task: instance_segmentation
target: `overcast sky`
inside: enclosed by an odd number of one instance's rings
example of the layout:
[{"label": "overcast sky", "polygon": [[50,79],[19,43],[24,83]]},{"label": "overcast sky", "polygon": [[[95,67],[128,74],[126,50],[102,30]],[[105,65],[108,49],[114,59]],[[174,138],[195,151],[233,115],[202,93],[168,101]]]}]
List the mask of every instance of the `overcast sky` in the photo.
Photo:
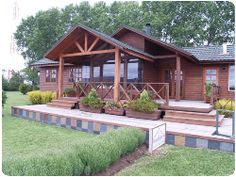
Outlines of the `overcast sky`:
[{"label": "overcast sky", "polygon": [[[11,37],[12,35],[15,31],[17,26],[20,23],[22,19],[28,17],[26,16],[34,15],[40,10],[46,10],[53,7],[57,7],[61,8],[66,6],[67,5],[72,3],[74,4],[78,4],[83,0],[1,0],[0,11],[0,33],[1,31],[0,35],[1,43],[0,41],[1,60],[0,58],[1,63],[0,65],[1,69],[10,69],[19,70],[24,68],[24,60],[22,56],[16,53],[11,53],[10,50]],[[14,19],[13,13],[14,5],[16,3],[19,9],[19,16],[17,20]],[[109,5],[112,1],[113,0],[106,0],[106,1]],[[97,1],[93,0],[88,2],[90,2],[90,4],[95,4],[93,3]]]}]

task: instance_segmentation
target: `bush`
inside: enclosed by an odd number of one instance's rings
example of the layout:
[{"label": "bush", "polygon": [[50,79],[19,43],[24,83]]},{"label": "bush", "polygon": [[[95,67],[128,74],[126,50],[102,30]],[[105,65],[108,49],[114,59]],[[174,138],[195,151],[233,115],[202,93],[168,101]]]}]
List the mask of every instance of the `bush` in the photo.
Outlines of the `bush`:
[{"label": "bush", "polygon": [[51,91],[32,91],[28,93],[29,99],[32,104],[45,104],[52,101],[52,99],[56,98],[56,93]]},{"label": "bush", "polygon": [[4,103],[5,104],[7,100],[7,96],[5,91],[2,91],[2,107],[4,107]]},{"label": "bush", "polygon": [[24,176],[70,176],[87,175],[91,175],[104,170],[111,164],[118,160],[122,155],[132,151],[140,145],[144,143],[144,134],[141,130],[133,128],[120,128],[117,130],[115,130],[96,137],[83,142],[83,143],[76,145],[63,154],[51,155],[52,156],[34,158],[30,159],[14,161],[9,160],[3,162],[3,170],[4,174],[13,176],[17,175]]},{"label": "bush", "polygon": [[84,106],[88,106],[92,108],[102,108],[104,104],[103,102],[98,96],[95,89],[93,89],[89,92],[88,96],[87,96],[81,100],[81,104],[86,105]]},{"label": "bush", "polygon": [[27,92],[32,91],[32,87],[33,86],[22,83],[21,85],[20,83],[19,90],[24,96]]},{"label": "bush", "polygon": [[111,101],[107,101],[105,104],[104,108],[113,109],[117,109],[122,108],[122,106],[119,102]]},{"label": "bush", "polygon": [[[234,111],[235,109],[235,101],[228,99],[221,99],[217,101],[214,106],[215,109],[222,109]],[[232,113],[226,112],[221,112],[219,113],[225,115],[225,117],[232,117]]]},{"label": "bush", "polygon": [[205,95],[209,97],[211,96],[212,88],[212,84],[210,82],[206,82],[205,85]]},{"label": "bush", "polygon": [[149,113],[153,113],[157,108],[158,110],[158,104],[153,100],[152,99],[149,93],[145,90],[140,94],[140,97],[136,100],[128,102],[125,106],[126,107],[129,109],[133,110],[134,111]]},{"label": "bush", "polygon": [[69,96],[75,94],[75,89],[73,88],[67,88],[64,90],[64,94],[67,96]]}]

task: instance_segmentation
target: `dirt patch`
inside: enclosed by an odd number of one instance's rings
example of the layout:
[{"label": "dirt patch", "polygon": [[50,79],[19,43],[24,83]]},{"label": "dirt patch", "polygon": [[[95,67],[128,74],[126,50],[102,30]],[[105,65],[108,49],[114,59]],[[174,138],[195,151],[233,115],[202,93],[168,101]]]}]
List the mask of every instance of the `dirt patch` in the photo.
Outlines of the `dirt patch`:
[{"label": "dirt patch", "polygon": [[134,163],[134,161],[138,159],[145,154],[148,153],[148,149],[147,145],[144,144],[139,147],[133,152],[127,154],[123,156],[116,162],[110,166],[104,171],[96,174],[93,176],[112,176],[117,173],[121,170],[125,168]]}]

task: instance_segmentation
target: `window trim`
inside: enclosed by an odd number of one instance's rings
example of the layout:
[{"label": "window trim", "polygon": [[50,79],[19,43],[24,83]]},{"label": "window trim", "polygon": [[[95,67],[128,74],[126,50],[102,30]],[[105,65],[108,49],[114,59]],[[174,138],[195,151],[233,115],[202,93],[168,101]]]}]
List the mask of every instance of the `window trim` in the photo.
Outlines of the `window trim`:
[{"label": "window trim", "polygon": [[[231,92],[235,92],[235,88],[234,90],[230,90],[230,66],[234,66],[235,68],[235,65],[229,64],[228,69],[228,91]],[[234,73],[235,75],[235,70]]]},{"label": "window trim", "polygon": [[[48,83],[56,83],[57,81],[58,76],[57,75],[57,69],[55,68],[48,68],[50,69],[46,69],[45,72],[45,82]],[[56,81],[52,80],[52,71],[55,70],[55,77],[56,75],[55,80]],[[49,74],[49,81],[47,78],[47,70]]]},{"label": "window trim", "polygon": [[[68,82],[70,83],[74,83],[75,81],[76,83],[75,78],[77,75],[78,74],[78,76],[79,82],[82,81],[82,68],[80,67],[71,67],[73,68],[69,68],[68,71]],[[70,76],[71,72],[72,71],[73,76],[71,81],[70,79],[72,78]],[[78,73],[76,73],[74,76],[75,71],[78,71]]]}]

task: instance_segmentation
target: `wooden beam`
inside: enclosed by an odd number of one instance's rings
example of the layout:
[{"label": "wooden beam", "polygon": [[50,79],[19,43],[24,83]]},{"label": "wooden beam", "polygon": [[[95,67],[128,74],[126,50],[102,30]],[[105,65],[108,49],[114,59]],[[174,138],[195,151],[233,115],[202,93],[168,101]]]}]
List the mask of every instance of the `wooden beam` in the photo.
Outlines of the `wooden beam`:
[{"label": "wooden beam", "polygon": [[100,76],[99,79],[101,83],[103,80],[103,64],[101,64],[100,67]]},{"label": "wooden beam", "polygon": [[115,49],[107,49],[105,50],[92,51],[88,52],[88,51],[81,53],[80,52],[74,53],[63,54],[62,56],[65,57],[70,57],[79,56],[92,55],[99,54],[114,53],[115,51]]},{"label": "wooden beam", "polygon": [[123,87],[126,88],[127,86],[127,82],[128,72],[127,74],[128,68],[128,59],[129,61],[127,53],[124,57],[124,74],[123,83],[124,81]]},{"label": "wooden beam", "polygon": [[180,99],[181,82],[181,60],[180,56],[177,56],[176,59],[176,101],[179,101]]},{"label": "wooden beam", "polygon": [[64,70],[64,59],[61,55],[59,58],[59,67],[58,82],[58,94],[59,98],[63,96],[63,84]]},{"label": "wooden beam", "polygon": [[140,54],[134,52],[129,50],[124,49],[124,52],[128,54],[142,59],[152,62],[154,62],[154,60],[150,58]]},{"label": "wooden beam", "polygon": [[84,50],[87,51],[88,47],[88,35],[89,34],[85,33],[85,39],[84,43],[85,41],[84,46]]},{"label": "wooden beam", "polygon": [[120,76],[120,71],[121,59],[120,50],[118,49],[116,49],[115,54],[115,66],[114,81],[114,101],[119,101],[119,92]]},{"label": "wooden beam", "polygon": [[76,42],[75,40],[75,44],[78,49],[82,52],[84,52],[83,48],[82,47],[77,40]]},{"label": "wooden beam", "polygon": [[92,50],[99,40],[98,36],[93,42],[89,48],[88,51],[89,52]]},{"label": "wooden beam", "polygon": [[176,55],[161,55],[157,56],[154,56],[155,59],[161,59],[172,58],[176,58],[178,56]]}]

